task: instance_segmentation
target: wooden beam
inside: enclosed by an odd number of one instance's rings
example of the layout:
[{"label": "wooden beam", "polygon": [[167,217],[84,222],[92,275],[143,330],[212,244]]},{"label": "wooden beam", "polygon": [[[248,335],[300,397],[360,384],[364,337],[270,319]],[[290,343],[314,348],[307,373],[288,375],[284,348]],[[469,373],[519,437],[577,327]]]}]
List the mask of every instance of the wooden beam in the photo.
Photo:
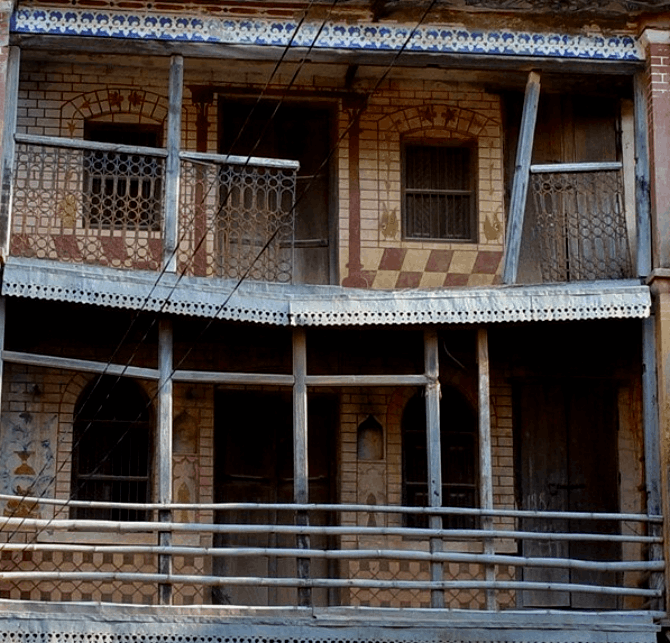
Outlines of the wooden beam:
[{"label": "wooden beam", "polygon": [[540,87],[540,75],[532,70],[528,76],[517,151],[506,239],[503,279],[504,284],[516,284],[517,277],[525,211],[527,196],[535,126],[539,101]]},{"label": "wooden beam", "polygon": [[[307,370],[306,347],[306,334],[304,328],[296,328],[293,332],[293,375],[294,379],[293,396],[293,428],[294,450],[294,503],[305,504],[309,501],[308,476],[308,444],[307,393],[306,374]],[[297,558],[298,578],[305,579],[310,579],[310,561],[306,558]],[[312,603],[311,589],[304,587],[298,590],[298,605],[304,607],[310,607]],[[297,545],[299,549],[310,549],[309,536],[297,535]],[[296,525],[308,525],[308,516],[306,511],[296,511]]]},{"label": "wooden beam", "polygon": [[169,272],[176,272],[177,264],[176,252],[178,235],[178,217],[180,174],[181,117],[183,93],[183,81],[184,69],[183,58],[179,55],[173,55],[171,62],[169,80],[169,101],[167,127],[167,150],[164,219],[163,264],[164,269]]},{"label": "wooden beam", "polygon": [[16,131],[19,81],[20,49],[16,47],[10,47],[7,65],[7,74],[5,86],[5,102],[2,133],[2,150],[0,172],[0,260],[3,265],[9,255],[10,247],[12,203],[14,172],[15,146],[14,138]]},{"label": "wooden beam", "polygon": [[[162,318],[159,322],[159,353],[158,357],[159,367],[158,396],[158,434],[156,454],[158,486],[158,503],[169,505],[172,501],[172,492],[173,386],[172,376],[173,364],[173,333],[171,321]],[[159,604],[168,606],[172,601],[172,586],[168,583],[160,583],[159,588]],[[158,574],[171,574],[172,568],[172,560],[170,555],[161,555],[158,560]],[[167,531],[158,533],[158,546],[170,546],[172,541],[172,533]],[[159,522],[172,522],[171,510],[159,510]]]},{"label": "wooden beam", "polygon": [[647,87],[646,75],[642,72],[638,72],[634,78],[634,129],[635,151],[635,193],[637,261],[637,276],[646,277],[650,275],[652,268],[651,209],[649,150],[647,112],[648,108],[646,91]]},{"label": "wooden beam", "polygon": [[[480,459],[479,484],[480,507],[485,510],[493,509],[492,455],[490,409],[490,377],[488,343],[488,330],[484,327],[478,329],[477,334],[479,425],[479,455]],[[487,610],[497,610],[496,592],[490,589],[486,591],[486,598]],[[489,555],[496,554],[492,538],[484,538],[484,554]],[[492,582],[496,580],[495,565],[487,565],[485,569],[486,580]],[[481,528],[485,531],[493,529],[493,519],[490,515],[482,518]]]},{"label": "wooden beam", "polygon": [[[437,332],[434,328],[429,328],[424,331],[424,351],[425,375],[428,380],[425,388],[427,449],[428,493],[429,507],[442,507],[442,487],[440,417],[440,395],[439,372],[438,337]],[[431,590],[431,608],[444,608],[445,604],[443,590]],[[441,581],[443,576],[443,566],[441,562],[431,562],[431,581]],[[442,551],[442,537],[430,537],[430,553],[438,553]],[[432,515],[429,519],[430,528],[436,530],[442,530],[442,517]]]}]

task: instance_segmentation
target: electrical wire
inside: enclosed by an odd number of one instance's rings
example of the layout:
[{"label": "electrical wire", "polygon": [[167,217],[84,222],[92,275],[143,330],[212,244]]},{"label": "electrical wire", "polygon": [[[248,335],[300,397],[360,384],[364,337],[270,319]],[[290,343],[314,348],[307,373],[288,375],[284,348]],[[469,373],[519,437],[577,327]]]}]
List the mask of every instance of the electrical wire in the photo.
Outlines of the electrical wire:
[{"label": "electrical wire", "polygon": [[[192,352],[197,342],[211,326],[219,315],[225,308],[232,297],[246,279],[254,266],[270,245],[278,233],[277,229],[270,237],[243,274],[238,280],[232,290],[218,308],[215,314],[208,321],[194,342],[191,343],[191,347],[187,350],[177,365],[173,367],[171,374],[170,379]],[[367,93],[366,101],[377,92],[382,83],[384,82],[402,54],[406,49],[417,31],[423,23],[438,0],[432,0],[420,18],[416,25],[409,33],[407,37],[380,77],[371,89]],[[326,166],[343,141],[357,122],[365,108],[364,104],[355,113],[347,126],[343,131],[325,159],[323,161],[315,174],[316,175]],[[281,100],[275,107],[275,108],[257,139],[250,156],[260,143],[265,132],[276,115],[281,104]],[[292,207],[294,211],[313,183],[315,177],[312,177],[296,200]],[[282,97],[282,102],[289,93],[290,88],[296,80],[302,67],[302,64],[295,72]],[[251,111],[231,146],[231,148],[236,144],[240,137],[243,128],[250,123]],[[208,228],[200,242],[193,251],[191,255],[189,265],[194,259],[200,246],[209,232]],[[316,43],[318,36],[324,28],[330,15],[330,11],[328,15],[322,22],[318,34],[313,40],[311,47]],[[130,327],[124,336],[123,341],[124,341],[132,329],[132,325],[139,316],[144,310],[140,308],[136,313]],[[121,375],[117,376],[116,383],[120,380],[123,374],[130,365],[135,355],[135,352],[125,364]],[[152,405],[160,394],[160,388],[158,388],[147,404],[148,407]],[[291,39],[287,45],[282,56],[283,60],[298,30],[297,27]],[[163,268],[151,292],[157,287],[163,274],[165,274],[165,268]],[[44,527],[34,534],[34,540],[38,537],[39,533],[43,531],[47,527]],[[105,368],[105,371],[112,365],[113,356],[108,362]],[[146,339],[148,331],[142,339],[138,342],[138,346],[142,344]],[[166,298],[162,308],[164,307],[167,301],[174,290],[175,286]],[[104,457],[100,464],[108,458],[114,446]],[[279,68],[279,62],[273,70],[272,74],[275,75]],[[268,81],[263,89],[264,93],[270,85],[271,80]],[[186,266],[180,273],[179,279],[185,275]],[[260,94],[254,108],[259,104],[262,98],[262,94]],[[96,384],[101,380],[105,372],[99,374]],[[153,325],[161,311],[158,311],[154,317],[152,324]],[[122,341],[115,350],[113,355],[116,355],[122,344]],[[20,529],[19,525],[9,537],[8,540]],[[180,243],[177,243],[172,253],[176,253]],[[150,295],[147,295],[143,307],[148,303]],[[86,428],[87,431],[95,420],[91,420]],[[83,408],[87,400],[77,405]],[[61,468],[52,476],[55,479]],[[125,435],[125,432],[118,441],[117,446]],[[334,7],[338,0],[334,0],[331,10]],[[89,396],[92,395],[94,388],[89,392]],[[99,408],[98,413],[102,408],[103,402]],[[51,520],[55,519],[56,511]],[[226,204],[224,198],[222,207]],[[306,59],[307,58],[303,58],[303,64]],[[306,11],[303,18],[307,15]],[[106,399],[106,401],[109,397],[109,393]],[[62,463],[61,467],[66,464]],[[43,497],[44,493],[39,497]],[[69,500],[73,500],[72,496]]]}]

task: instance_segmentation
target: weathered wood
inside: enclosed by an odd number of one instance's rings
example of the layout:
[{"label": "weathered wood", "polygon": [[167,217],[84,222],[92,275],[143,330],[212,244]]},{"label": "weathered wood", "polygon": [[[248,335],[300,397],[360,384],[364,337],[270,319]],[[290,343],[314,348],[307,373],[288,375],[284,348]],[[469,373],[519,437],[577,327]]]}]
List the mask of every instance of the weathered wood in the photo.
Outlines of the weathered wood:
[{"label": "weathered wood", "polygon": [[646,75],[640,72],[634,76],[634,129],[635,151],[635,209],[636,213],[637,275],[641,277],[646,277],[651,273],[652,267],[651,207],[649,149],[647,113],[648,108],[646,91],[647,85]]},{"label": "weathered wood", "polygon": [[165,547],[146,545],[76,545],[59,543],[34,545],[16,544],[7,547],[3,544],[3,551],[59,551],[97,553],[146,554],[173,556],[204,556],[245,558],[266,557],[291,559],[301,555],[316,560],[396,560],[429,562],[437,559],[443,562],[484,565],[500,565],[516,567],[550,566],[584,570],[620,572],[645,571],[656,571],[664,569],[662,561],[648,562],[643,561],[602,563],[575,559],[540,558],[527,558],[509,555],[490,555],[450,551],[438,554],[415,550],[344,549],[338,550],[280,548],[276,547],[222,547],[176,546]]},{"label": "weathered wood", "polygon": [[133,377],[152,380],[158,380],[158,370],[124,365],[120,365],[94,361],[18,352],[14,351],[2,351],[2,359],[6,362],[50,368],[58,368],[68,370],[75,370],[88,373],[103,373],[113,375]]},{"label": "weathered wood", "polygon": [[[172,503],[168,505],[155,503],[106,502],[23,496],[0,494],[0,501],[15,500],[54,506],[98,507],[135,509],[145,511],[168,508],[175,511],[195,510],[200,511],[296,511],[349,512],[406,514],[404,513],[425,514],[543,518],[547,520],[584,519],[662,524],[664,518],[659,515],[637,514],[599,514],[579,512],[539,512],[515,510],[487,510],[453,507],[429,508],[394,505],[344,504],[251,503]],[[660,537],[639,536],[634,534],[613,534],[565,532],[542,533],[541,539],[594,540],[606,540],[615,539],[621,542],[662,542]],[[278,529],[290,529],[292,534],[303,530],[336,529],[338,534],[353,533],[355,529],[363,529],[368,534],[372,528],[344,527],[293,527],[284,525]],[[460,537],[481,537],[481,530],[448,529],[439,531],[442,536],[453,535]],[[495,536],[514,538],[534,532],[494,531]],[[434,535],[434,531],[412,527],[409,533],[420,536]],[[375,534],[401,534],[392,528],[375,528]],[[104,524],[103,520],[86,523],[93,528]],[[113,525],[138,524],[122,522]],[[0,524],[7,519],[0,515]],[[256,529],[255,525],[244,529]],[[208,525],[208,529],[217,527]]]},{"label": "weathered wood", "polygon": [[529,180],[529,171],[532,155],[534,133],[540,92],[540,77],[537,72],[531,71],[528,76],[515,164],[515,168],[507,229],[504,262],[503,283],[512,284],[516,283],[518,269],[524,218]]},{"label": "weathered wood", "polygon": [[610,162],[594,162],[572,163],[534,164],[530,166],[530,173],[562,173],[585,172],[608,171],[615,171],[623,169],[623,163],[618,161],[612,161]]},{"label": "weathered wood", "polygon": [[580,585],[565,583],[546,583],[515,581],[497,581],[493,583],[484,580],[418,581],[381,580],[354,578],[344,579],[322,578],[318,579],[249,577],[231,577],[170,574],[152,574],[113,572],[67,572],[59,571],[37,572],[8,572],[0,571],[0,580],[7,582],[21,580],[37,582],[46,580],[63,581],[107,581],[197,585],[232,585],[263,587],[295,587],[310,590],[317,587],[328,588],[363,588],[443,591],[460,589],[467,590],[516,590],[531,589],[537,591],[564,591],[606,595],[625,596],[658,597],[660,593],[656,590],[592,585]]},{"label": "weathered wood", "polygon": [[[439,372],[438,339],[437,332],[434,328],[424,330],[424,352],[425,374],[428,381],[425,387],[428,488],[429,507],[442,507],[441,437],[440,416],[440,395]],[[445,608],[444,593],[439,591],[431,591],[431,608]],[[442,581],[443,568],[442,564],[434,561],[431,565],[431,581]],[[439,553],[442,549],[442,539],[434,536],[430,541],[430,553]],[[432,514],[429,519],[429,525],[431,529],[438,530],[442,528],[442,517]]]},{"label": "weathered wood", "polygon": [[[642,411],[643,421],[645,476],[647,511],[651,514],[662,514],[660,443],[660,425],[658,403],[657,363],[656,358],[656,329],[655,316],[653,315],[642,321],[642,356],[643,360],[642,377]],[[665,591],[665,578],[663,573],[651,574],[649,582],[651,587],[660,591]],[[649,547],[649,560],[663,560],[664,554],[662,545],[655,544]],[[662,530],[660,525],[650,525],[650,536],[662,536]],[[661,609],[664,605],[659,601],[653,608]]]},{"label": "weathered wood", "polygon": [[173,55],[171,62],[169,80],[169,100],[167,126],[167,156],[165,174],[165,194],[163,252],[163,268],[169,272],[176,272],[177,264],[178,212],[180,181],[180,160],[179,156],[181,141],[181,117],[183,93],[183,76],[184,72],[183,59],[180,55]]},{"label": "weathered wood", "polygon": [[[173,383],[172,379],[173,361],[173,333],[171,321],[162,318],[159,322],[159,353],[158,358],[159,370],[158,393],[158,434],[156,454],[158,487],[158,502],[168,506],[172,500],[172,462],[173,418]],[[172,586],[166,583],[159,584],[159,602],[162,606],[171,604],[172,598]],[[168,556],[160,556],[158,560],[158,573],[163,574],[170,574],[172,569],[172,558]],[[172,534],[168,531],[160,531],[158,535],[158,542],[162,547],[171,545]],[[171,523],[171,510],[162,508],[159,512],[159,522]]]},{"label": "weathered wood", "polygon": [[2,404],[2,393],[4,377],[4,359],[2,355],[4,351],[6,324],[6,299],[4,296],[0,296],[0,408]]},{"label": "weathered wood", "polygon": [[[307,390],[306,377],[307,367],[306,344],[306,334],[304,328],[296,328],[293,333],[293,375],[294,379],[293,394],[294,486],[294,502],[301,504],[307,503],[309,499],[308,478],[308,439]],[[298,576],[302,579],[310,579],[310,560],[303,558],[297,558]],[[298,591],[298,606],[310,607],[312,603],[311,589],[303,588]],[[299,535],[297,539],[297,548],[302,549],[310,549],[309,536]],[[296,525],[308,525],[307,511],[296,511]]]},{"label": "weathered wood", "polygon": [[0,161],[0,261],[4,264],[10,252],[10,241],[11,231],[15,149],[14,136],[16,132],[18,99],[20,52],[19,47],[10,47],[7,65],[7,74],[5,86],[5,106],[3,118],[2,139],[2,154]]},{"label": "weathered wood", "polygon": [[267,158],[251,156],[227,155],[199,152],[183,151],[178,154],[181,159],[188,160],[194,162],[210,163],[247,166],[259,166],[276,168],[280,169],[297,170],[301,167],[299,161],[271,158]]},{"label": "weathered wood", "polygon": [[45,136],[28,134],[16,134],[14,138],[17,143],[32,145],[38,145],[69,149],[78,149],[90,151],[100,151],[129,154],[152,156],[164,158],[167,157],[167,151],[162,148],[158,148],[101,142],[62,137]]},{"label": "weathered wood", "polygon": [[[489,368],[488,335],[487,328],[478,328],[477,336],[479,428],[479,460],[480,464],[479,481],[480,505],[482,509],[493,509],[492,454],[490,408],[490,379]],[[492,610],[498,609],[495,592],[489,590],[486,594],[487,609]],[[484,538],[484,554],[491,555],[495,552],[492,538]],[[493,529],[493,519],[490,515],[482,518],[482,529],[487,532]],[[495,565],[486,565],[485,572],[487,581],[495,581]]]},{"label": "weathered wood", "polygon": [[405,375],[307,375],[306,380],[308,386],[400,386],[404,385],[413,386],[425,386],[429,381],[426,375],[422,374],[418,375],[410,374]]}]

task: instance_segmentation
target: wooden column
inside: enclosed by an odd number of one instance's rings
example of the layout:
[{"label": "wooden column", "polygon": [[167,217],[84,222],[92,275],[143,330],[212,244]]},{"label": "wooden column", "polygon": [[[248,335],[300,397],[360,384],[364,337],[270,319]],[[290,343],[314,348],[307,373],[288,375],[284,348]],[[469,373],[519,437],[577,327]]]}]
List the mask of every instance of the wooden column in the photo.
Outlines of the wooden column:
[{"label": "wooden column", "polygon": [[[479,328],[477,332],[478,385],[479,427],[479,454],[480,460],[479,485],[480,505],[482,509],[488,510],[493,509],[492,466],[491,424],[490,419],[490,382],[488,344],[488,334],[486,328]],[[497,606],[495,590],[486,590],[486,601],[488,610],[496,610]],[[495,553],[492,539],[484,538],[484,553],[491,556]],[[483,516],[481,527],[484,532],[493,528],[493,519],[489,516]],[[495,565],[486,565],[486,581],[495,581]]]},{"label": "wooden column", "polygon": [[16,132],[20,57],[20,49],[12,46],[9,51],[9,57],[7,65],[7,75],[5,89],[5,102],[2,133],[1,177],[0,200],[0,261],[4,262],[9,255],[10,249],[12,198],[14,171],[15,143],[14,136]]},{"label": "wooden column", "polygon": [[652,265],[651,214],[650,175],[647,112],[648,107],[647,96],[647,81],[644,73],[640,72],[634,77],[634,129],[635,151],[635,191],[636,213],[637,276],[646,277],[651,273]]},{"label": "wooden column", "polygon": [[[647,511],[649,515],[662,515],[661,468],[660,454],[661,450],[660,437],[656,348],[656,323],[655,316],[653,315],[643,321],[643,352],[642,387],[643,405],[642,410],[643,420],[645,469],[645,476]],[[650,589],[663,589],[665,584],[664,575],[660,573],[651,573],[649,581]],[[649,560],[663,560],[663,547],[659,544],[652,544],[649,550]],[[662,525],[650,525],[650,535],[662,536]],[[651,609],[663,609],[662,601],[656,601]]]},{"label": "wooden column", "polygon": [[507,284],[516,283],[518,269],[524,218],[527,196],[534,135],[540,91],[540,77],[538,73],[531,71],[528,76],[515,164],[515,168],[510,205],[510,209],[507,227],[503,278],[503,282]]},{"label": "wooden column", "polygon": [[[424,330],[424,348],[425,374],[429,381],[425,389],[426,415],[427,445],[428,493],[430,507],[442,507],[441,445],[440,424],[440,395],[439,372],[438,341],[437,331],[433,328]],[[431,590],[431,608],[444,608],[445,604],[443,590]],[[439,562],[431,562],[431,581],[443,581],[443,564]],[[430,553],[440,553],[442,549],[442,537],[432,537],[430,541]],[[442,529],[442,516],[430,516],[429,527],[436,530]]]},{"label": "wooden column", "polygon": [[[293,428],[294,450],[294,503],[299,504],[306,504],[309,500],[308,477],[308,437],[307,414],[307,393],[306,374],[307,370],[306,349],[306,336],[304,328],[295,328],[293,335],[293,373],[294,377],[293,396]],[[311,588],[298,588],[298,606],[309,607],[312,603]],[[310,579],[310,560],[298,558],[297,563],[298,577],[302,579]],[[297,535],[297,548],[306,550],[310,545],[309,536]],[[308,517],[306,511],[297,511],[296,516],[296,525],[308,525]]]},{"label": "wooden column", "polygon": [[[172,500],[172,455],[173,409],[173,331],[171,321],[162,318],[159,322],[159,344],[158,367],[159,372],[158,389],[158,435],[156,453],[158,488],[158,502],[162,504],[170,504]],[[168,584],[159,584],[159,605],[171,605],[172,595],[172,586]],[[158,563],[158,573],[165,574],[170,574],[172,570],[172,561],[170,555],[160,555]],[[171,546],[172,536],[170,532],[160,532],[158,542],[159,546]],[[170,510],[159,510],[159,522],[170,522],[172,517]]]},{"label": "wooden column", "polygon": [[[207,219],[207,210],[205,202],[209,195],[205,189],[205,182],[208,171],[200,164],[196,164],[195,169],[196,184],[195,188],[194,221],[194,233],[196,245],[195,254],[193,258],[193,271],[196,276],[207,276],[207,250],[205,240],[208,226]],[[213,92],[209,89],[191,89],[192,101],[196,108],[196,151],[204,153],[208,152],[209,107],[213,102]]]},{"label": "wooden column", "polygon": [[163,230],[163,268],[169,272],[176,272],[177,266],[176,250],[178,241],[178,214],[180,179],[180,164],[179,155],[181,140],[181,118],[183,87],[183,57],[179,55],[172,55],[169,78],[169,100],[167,130],[167,157],[165,165],[165,200]]},{"label": "wooden column", "polygon": [[349,200],[349,230],[348,253],[348,275],[342,282],[342,286],[353,287],[368,287],[369,285],[361,273],[363,266],[361,262],[361,203],[360,180],[360,117],[362,109],[353,108],[349,112],[350,125],[348,135],[348,178]]}]

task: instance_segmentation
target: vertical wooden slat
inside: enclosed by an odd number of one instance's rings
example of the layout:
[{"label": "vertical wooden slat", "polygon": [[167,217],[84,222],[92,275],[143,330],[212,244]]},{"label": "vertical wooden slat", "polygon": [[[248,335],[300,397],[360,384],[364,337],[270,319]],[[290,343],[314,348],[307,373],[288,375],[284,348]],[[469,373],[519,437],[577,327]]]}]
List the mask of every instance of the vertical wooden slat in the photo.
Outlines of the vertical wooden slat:
[{"label": "vertical wooden slat", "polygon": [[539,101],[540,87],[540,75],[536,72],[530,71],[527,82],[515,166],[506,239],[504,263],[503,282],[507,284],[516,283],[518,269],[524,218],[529,182],[529,174],[532,155],[535,126]]},{"label": "vertical wooden slat", "polygon": [[[479,328],[477,334],[479,422],[479,446],[480,468],[479,483],[480,505],[481,509],[493,509],[492,469],[492,455],[490,409],[490,379],[489,368],[488,335],[486,328]],[[488,589],[486,593],[487,610],[495,610],[497,606],[495,590]],[[489,516],[483,516],[481,527],[484,532],[493,528],[493,519]],[[484,537],[484,552],[491,555],[495,553],[492,539]],[[495,565],[486,565],[486,581],[495,581]]]},{"label": "vertical wooden slat", "polygon": [[634,129],[635,151],[635,191],[636,215],[637,273],[638,277],[645,277],[650,274],[652,267],[651,212],[650,177],[648,133],[647,110],[648,106],[646,92],[647,83],[644,72],[640,72],[634,76]]},{"label": "vertical wooden slat", "polygon": [[[651,314],[649,318],[643,320],[643,367],[642,371],[643,419],[646,492],[647,498],[647,512],[652,515],[662,515],[661,486],[660,435],[660,425],[658,407],[658,392],[656,352],[656,329],[655,316]],[[663,573],[653,573],[650,577],[650,589],[663,589],[665,584]],[[663,560],[663,546],[658,544],[650,545],[649,560]],[[650,524],[650,535],[662,536],[662,530],[660,525]],[[662,600],[650,609],[663,609]]]},{"label": "vertical wooden slat", "polygon": [[[307,393],[306,374],[307,370],[306,349],[306,336],[304,328],[295,328],[293,335],[293,373],[294,377],[293,398],[294,475],[294,502],[298,504],[306,504],[309,498],[308,479],[308,437],[307,414]],[[310,579],[310,559],[297,559],[298,577],[304,579]],[[298,588],[298,600],[299,606],[311,606],[312,600],[310,588]],[[309,536],[298,535],[297,540],[297,548],[306,550],[310,545]],[[308,517],[306,512],[300,510],[296,515],[296,525],[308,525]]]},{"label": "vertical wooden slat", "polygon": [[[426,413],[427,447],[428,487],[429,507],[442,507],[442,495],[441,445],[440,426],[440,394],[438,344],[438,335],[435,329],[430,328],[424,331],[424,348],[425,374],[429,381],[425,389]],[[443,590],[431,590],[431,607],[436,608],[443,608],[445,604]],[[431,562],[431,581],[443,581],[443,564],[439,562]],[[442,551],[442,538],[430,538],[430,553],[438,553]],[[429,523],[430,529],[442,529],[442,516],[431,516]]]},{"label": "vertical wooden slat", "polygon": [[[168,504],[172,502],[172,458],[173,382],[173,333],[171,321],[162,318],[159,322],[159,344],[158,367],[159,372],[158,391],[158,436],[156,452],[158,487],[158,502],[162,504]],[[164,605],[170,605],[172,597],[172,588],[170,584],[159,584],[159,604]],[[158,563],[158,573],[170,574],[172,567],[171,557],[167,555],[160,555]],[[160,532],[158,543],[162,546],[171,546],[171,532]],[[170,522],[172,517],[170,510],[159,510],[159,522]]]},{"label": "vertical wooden slat", "polygon": [[12,198],[14,174],[15,145],[14,136],[16,132],[19,81],[20,51],[19,47],[10,47],[9,53],[5,91],[5,100],[4,119],[2,133],[2,156],[0,200],[0,258],[3,264],[9,255],[10,247],[12,212]]},{"label": "vertical wooden slat", "polygon": [[183,88],[183,57],[178,55],[172,55],[169,78],[169,102],[167,128],[167,143],[166,176],[163,245],[163,266],[166,271],[175,272],[177,265],[176,249],[178,236],[178,211],[180,180],[180,163],[179,156],[181,133],[181,119]]}]

